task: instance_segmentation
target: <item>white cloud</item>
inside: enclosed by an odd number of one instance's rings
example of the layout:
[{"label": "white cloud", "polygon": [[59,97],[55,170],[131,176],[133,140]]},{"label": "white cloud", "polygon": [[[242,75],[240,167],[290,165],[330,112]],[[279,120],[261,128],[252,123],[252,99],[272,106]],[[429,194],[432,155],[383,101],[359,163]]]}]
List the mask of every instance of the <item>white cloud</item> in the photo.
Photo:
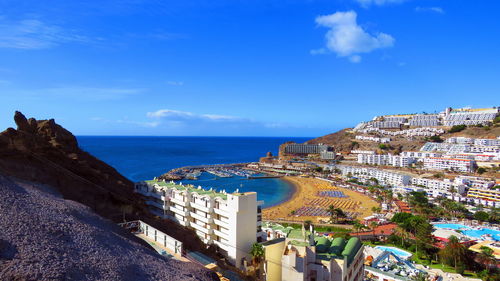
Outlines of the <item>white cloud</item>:
[{"label": "white cloud", "polygon": [[415,10],[417,12],[431,12],[440,14],[444,14],[446,12],[440,7],[416,7]]},{"label": "white cloud", "polygon": [[349,59],[351,62],[356,63],[360,63],[362,59],[361,56],[357,55],[352,55],[354,56],[350,56]]},{"label": "white cloud", "polygon": [[354,0],[357,2],[363,7],[368,7],[372,5],[383,6],[381,5],[392,4],[398,4],[406,1],[408,0]]},{"label": "white cloud", "polygon": [[59,26],[45,23],[37,19],[28,19],[17,21],[10,21],[0,17],[0,48],[31,49],[43,49],[53,47],[63,43],[72,42],[86,42],[90,40],[86,37],[75,34],[74,31],[68,31]]},{"label": "white cloud", "polygon": [[358,64],[361,60],[360,53],[368,53],[374,50],[382,48],[393,47],[395,39],[389,34],[379,32],[379,33],[370,34],[357,24],[357,14],[353,11],[348,11],[346,12],[337,12],[331,15],[319,16],[316,19],[316,23],[320,26],[329,28],[329,31],[325,34],[326,42],[326,48],[330,51],[335,53],[340,57],[349,57],[350,61]]},{"label": "white cloud", "polygon": [[212,114],[198,114],[190,112],[176,110],[166,109],[161,109],[156,111],[147,113],[147,117],[152,118],[161,119],[182,120],[180,119],[189,120],[193,120],[216,121],[227,121],[244,120],[242,118],[231,116]]}]

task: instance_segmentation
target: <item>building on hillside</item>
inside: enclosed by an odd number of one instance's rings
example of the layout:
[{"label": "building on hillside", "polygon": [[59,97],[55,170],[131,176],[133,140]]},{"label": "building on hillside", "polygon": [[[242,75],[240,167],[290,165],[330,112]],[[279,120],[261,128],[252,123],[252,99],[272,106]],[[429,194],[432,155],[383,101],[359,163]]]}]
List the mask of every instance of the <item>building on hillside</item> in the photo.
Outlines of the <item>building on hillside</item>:
[{"label": "building on hillside", "polygon": [[[274,231],[273,228],[279,228],[279,232],[283,232],[285,237],[278,238],[276,243],[272,240],[263,243],[265,254],[264,268],[266,268],[266,274],[264,280],[279,281],[293,281],[297,280],[314,281],[363,281],[364,265],[363,246],[359,238],[351,238],[347,240],[340,238],[331,239],[326,237],[316,237],[312,227],[307,231],[304,229],[290,229],[274,224],[268,224],[264,226],[264,231]],[[281,274],[280,276],[277,267],[281,267]],[[277,254],[280,249],[281,251],[280,255]],[[273,248],[268,250],[268,246]]]},{"label": "building on hillside", "polygon": [[207,190],[189,185],[176,184],[171,182],[153,180],[135,183],[135,191],[144,196],[147,205],[151,213],[163,218],[172,220],[186,227],[192,228],[204,243],[217,245],[232,264],[242,269],[245,261],[251,260],[249,254],[252,245],[265,234],[261,231],[261,209],[262,201],[257,201],[257,196],[255,192],[236,193],[217,192],[213,190]]},{"label": "building on hillside", "polygon": [[375,151],[363,150],[351,150],[351,152],[349,153],[354,154],[375,154]]},{"label": "building on hillside", "polygon": [[469,108],[453,109],[447,109],[444,113],[443,122],[445,126],[466,125],[486,125],[492,121],[497,116],[499,112],[499,108],[493,107],[494,108],[474,109]]},{"label": "building on hillside", "polygon": [[415,177],[411,181],[411,185],[423,187],[428,194],[434,197],[438,197],[451,195],[453,190],[453,193],[464,195],[466,191],[466,187],[464,184],[456,183],[448,179],[441,180],[435,179]]},{"label": "building on hillside", "polygon": [[442,155],[442,153],[431,152],[415,151],[404,151],[399,155],[406,157],[411,157],[417,159],[417,161],[423,161],[423,158],[432,157],[441,157]]},{"label": "building on hillside", "polygon": [[482,199],[487,201],[491,201],[492,203],[487,205],[498,205],[498,203],[493,203],[494,202],[500,202],[500,189],[493,189],[479,188],[473,187],[468,189],[467,196],[471,198],[475,198]]},{"label": "building on hillside", "polygon": [[324,151],[328,150],[329,146],[320,144],[301,144],[293,143],[285,146],[285,153],[290,154],[319,154]]},{"label": "building on hillside", "polygon": [[487,189],[491,188],[496,185],[495,184],[495,180],[490,179],[482,177],[472,176],[468,176],[460,175],[455,178],[454,181],[457,184],[461,184],[466,185],[470,187]]},{"label": "building on hillside", "polygon": [[341,172],[343,176],[347,177],[351,176],[363,181],[367,181],[373,178],[377,179],[378,182],[383,185],[400,186],[405,186],[409,184],[411,180],[411,176],[403,173],[390,171],[390,170],[379,169],[363,167],[353,166],[337,165],[337,167]]},{"label": "building on hillside", "polygon": [[473,172],[475,168],[476,164],[474,160],[466,159],[447,158],[441,157],[429,157],[423,159],[424,167],[425,169],[434,170],[447,170],[461,172]]},{"label": "building on hillside", "polygon": [[371,155],[369,154],[358,154],[357,158],[357,162],[361,164],[378,165],[391,165],[397,167],[407,167],[416,162],[416,159],[412,157],[392,155],[390,154]]},{"label": "building on hillside", "polygon": [[371,141],[381,143],[388,143],[392,140],[390,138],[380,137],[366,136],[358,135],[354,137],[356,138],[354,139],[358,140]]}]

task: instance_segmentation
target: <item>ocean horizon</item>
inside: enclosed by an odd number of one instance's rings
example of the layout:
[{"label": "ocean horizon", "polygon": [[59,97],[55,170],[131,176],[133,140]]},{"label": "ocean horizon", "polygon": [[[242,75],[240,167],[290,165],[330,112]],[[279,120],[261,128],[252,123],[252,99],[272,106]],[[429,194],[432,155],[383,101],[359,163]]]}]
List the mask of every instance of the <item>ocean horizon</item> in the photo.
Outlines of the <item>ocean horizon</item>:
[{"label": "ocean horizon", "polygon": [[[303,137],[208,137],[197,136],[191,137],[169,136],[76,136],[81,148],[115,168],[123,175],[134,182],[152,179],[175,168],[193,165],[219,164],[256,162],[268,152],[277,155],[280,144],[289,141],[301,143],[311,139]],[[248,191],[254,191],[258,193],[258,199],[266,201],[264,207],[277,204],[289,198],[294,188],[287,182],[280,179],[267,179],[249,180],[239,177],[217,179],[209,175],[204,174],[198,181],[186,180],[182,182],[200,185],[205,188],[213,188],[232,192],[238,189],[243,192]]]}]

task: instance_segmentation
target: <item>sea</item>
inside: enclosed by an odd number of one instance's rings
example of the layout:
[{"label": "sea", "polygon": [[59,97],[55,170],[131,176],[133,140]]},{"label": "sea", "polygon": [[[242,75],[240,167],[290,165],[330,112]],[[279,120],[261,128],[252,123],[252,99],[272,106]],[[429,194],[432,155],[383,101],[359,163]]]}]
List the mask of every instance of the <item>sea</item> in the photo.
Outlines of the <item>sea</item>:
[{"label": "sea", "polygon": [[[120,173],[134,182],[152,179],[175,168],[194,165],[240,163],[258,161],[259,158],[265,156],[268,151],[276,155],[280,144],[289,141],[302,143],[312,138],[284,137],[165,137],[119,136],[77,136],[80,147],[100,159],[117,169]],[[278,178],[258,179],[248,179],[236,176],[229,178],[219,178],[204,172],[197,180],[185,180],[181,182],[218,190],[225,190],[233,193],[237,188],[240,192],[255,191],[258,195],[258,200],[264,200],[264,207],[275,205],[288,199],[293,192],[293,186]]]}]

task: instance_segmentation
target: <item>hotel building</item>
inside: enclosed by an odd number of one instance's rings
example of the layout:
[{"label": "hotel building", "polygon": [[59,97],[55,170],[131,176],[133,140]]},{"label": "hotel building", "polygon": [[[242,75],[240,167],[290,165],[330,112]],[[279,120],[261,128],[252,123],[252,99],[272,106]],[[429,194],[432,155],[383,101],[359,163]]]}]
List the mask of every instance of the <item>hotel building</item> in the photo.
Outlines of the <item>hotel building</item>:
[{"label": "hotel building", "polygon": [[397,167],[408,167],[412,163],[416,162],[416,159],[412,157],[402,156],[390,155],[392,154],[380,155],[358,154],[357,162],[361,164],[378,165],[391,165]]},{"label": "hotel building", "polygon": [[473,172],[475,167],[475,160],[465,159],[448,158],[438,157],[429,157],[423,159],[424,167],[425,169],[436,170],[447,170],[463,172]]},{"label": "hotel building", "polygon": [[250,261],[249,253],[253,244],[257,241],[257,237],[263,234],[261,230],[261,209],[262,201],[258,201],[256,192],[234,193],[218,192],[188,185],[176,184],[172,182],[158,181],[154,180],[135,183],[135,191],[144,196],[150,212],[162,218],[172,220],[186,227],[192,228],[204,243],[217,245],[232,264],[241,268],[245,260]]},{"label": "hotel building", "polygon": [[364,259],[363,246],[359,238],[354,237],[347,240],[340,238],[331,239],[326,237],[316,237],[312,228],[308,231],[297,229],[285,228],[279,225],[268,225],[263,228],[270,236],[281,237],[263,243],[265,251],[265,260],[264,262],[265,274],[263,279],[267,281],[293,281],[297,280],[312,281],[362,281],[364,272]]},{"label": "hotel building", "polygon": [[337,168],[341,171],[343,176],[348,176],[349,174],[353,177],[364,180],[368,180],[374,178],[378,180],[380,184],[384,185],[399,186],[405,186],[409,184],[411,180],[411,176],[406,174],[391,171],[387,170],[363,167],[352,166],[338,165]]}]

